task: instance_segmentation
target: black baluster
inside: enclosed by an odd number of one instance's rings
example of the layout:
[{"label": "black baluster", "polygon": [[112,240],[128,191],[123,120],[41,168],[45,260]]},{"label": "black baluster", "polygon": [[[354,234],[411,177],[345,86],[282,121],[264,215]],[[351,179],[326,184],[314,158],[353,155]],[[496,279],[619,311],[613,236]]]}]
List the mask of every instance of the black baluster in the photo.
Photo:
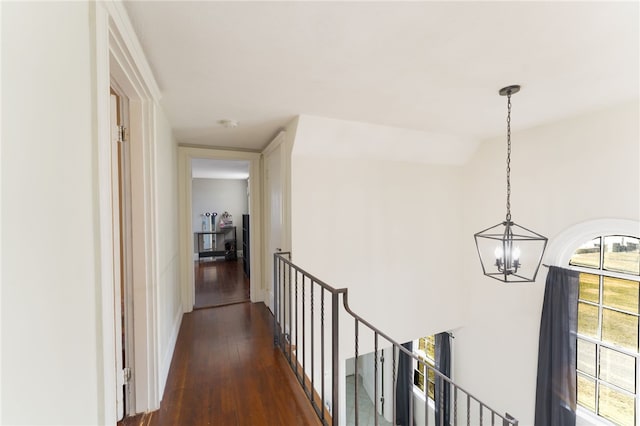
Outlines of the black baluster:
[{"label": "black baluster", "polygon": [[324,424],[325,414],[324,406],[325,396],[325,376],[324,378],[325,370],[325,342],[324,311],[324,288],[320,287],[321,297],[321,348],[321,409],[322,413],[321,418]]},{"label": "black baluster", "polygon": [[359,340],[358,323],[359,323],[358,319],[355,319],[355,364],[354,387],[354,394],[355,422],[355,426],[359,426],[359,418],[358,395],[358,363],[359,359],[358,350],[359,343],[358,338]]}]

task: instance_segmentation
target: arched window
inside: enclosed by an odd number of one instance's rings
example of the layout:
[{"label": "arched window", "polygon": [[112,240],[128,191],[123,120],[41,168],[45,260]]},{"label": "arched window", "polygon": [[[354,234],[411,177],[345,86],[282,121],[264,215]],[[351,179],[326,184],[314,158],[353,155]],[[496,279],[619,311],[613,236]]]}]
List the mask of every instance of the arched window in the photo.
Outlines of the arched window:
[{"label": "arched window", "polygon": [[577,398],[579,406],[596,416],[612,421],[616,424],[634,426],[639,419],[640,408],[640,240],[638,235],[605,234],[590,239],[579,246],[573,253],[568,262],[570,268],[580,271],[580,282],[578,307],[577,362]]}]

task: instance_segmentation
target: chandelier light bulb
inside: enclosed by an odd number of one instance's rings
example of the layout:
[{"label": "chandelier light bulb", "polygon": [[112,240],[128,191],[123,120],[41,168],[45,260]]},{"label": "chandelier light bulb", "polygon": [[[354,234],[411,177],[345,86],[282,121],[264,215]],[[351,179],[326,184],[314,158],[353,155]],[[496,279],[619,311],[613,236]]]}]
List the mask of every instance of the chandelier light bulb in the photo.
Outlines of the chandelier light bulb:
[{"label": "chandelier light bulb", "polygon": [[512,258],[516,261],[518,261],[520,257],[521,253],[521,251],[519,247],[515,247],[512,252]]}]

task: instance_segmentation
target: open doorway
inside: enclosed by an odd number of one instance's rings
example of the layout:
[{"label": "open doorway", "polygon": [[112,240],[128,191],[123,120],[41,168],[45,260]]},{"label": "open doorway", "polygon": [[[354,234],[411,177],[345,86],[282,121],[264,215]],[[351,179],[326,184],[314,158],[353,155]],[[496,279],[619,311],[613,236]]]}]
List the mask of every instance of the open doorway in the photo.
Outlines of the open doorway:
[{"label": "open doorway", "polygon": [[192,228],[194,239],[194,270],[195,290],[194,309],[200,309],[250,301],[250,282],[249,245],[250,235],[249,219],[250,193],[249,188],[250,162],[245,160],[220,160],[196,158],[191,160],[192,194],[191,208]]},{"label": "open doorway", "polygon": [[[180,271],[182,287],[183,312],[190,312],[196,307],[207,306],[199,302],[196,306],[196,279],[198,263],[221,261],[215,266],[228,266],[235,265],[236,269],[232,271],[238,277],[248,276],[250,302],[260,302],[264,300],[263,275],[262,271],[261,252],[262,243],[261,212],[262,205],[261,154],[256,152],[222,150],[212,148],[179,146],[179,204],[180,236]],[[194,177],[193,168],[198,165],[199,160],[214,160],[218,162],[204,164],[214,165],[211,170],[219,169],[223,166],[242,165],[245,174],[242,178],[243,192],[247,204],[246,217],[241,210],[234,214],[221,200],[217,205],[212,203],[213,198],[208,198],[206,203],[193,208],[194,190]],[[220,220],[226,210],[231,215],[232,225],[235,229],[233,237],[230,230],[220,230]],[[196,234],[203,231],[203,215],[217,213],[211,224],[206,226],[212,230],[200,237]],[[227,253],[232,247],[227,248],[228,239],[235,240],[235,249],[236,263],[226,262]],[[221,268],[215,268],[201,273],[220,276],[229,273]],[[227,235],[216,236],[219,240],[214,243],[212,232],[223,232]],[[205,235],[207,245],[200,249],[198,244],[205,244]],[[245,178],[248,163],[249,177]],[[245,265],[248,269],[248,275],[244,271]],[[219,304],[215,301],[211,306]],[[244,232],[245,226],[249,232]]]}]

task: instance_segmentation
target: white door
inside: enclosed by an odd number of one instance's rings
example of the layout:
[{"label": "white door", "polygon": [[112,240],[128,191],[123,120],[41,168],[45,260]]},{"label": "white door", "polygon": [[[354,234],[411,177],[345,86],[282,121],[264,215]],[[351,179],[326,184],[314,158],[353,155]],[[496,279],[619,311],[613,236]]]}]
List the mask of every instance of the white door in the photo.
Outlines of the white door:
[{"label": "white door", "polygon": [[117,383],[116,389],[117,419],[121,420],[132,412],[133,398],[131,374],[132,344],[133,331],[132,326],[132,307],[131,286],[132,280],[131,247],[131,227],[129,173],[129,164],[126,133],[126,127],[128,123],[128,106],[127,99],[112,89],[110,118],[111,126],[111,163],[112,225],[113,235],[112,239],[113,255],[114,299],[115,363]]},{"label": "white door", "polygon": [[115,335],[115,353],[117,385],[116,393],[117,415],[117,419],[120,420],[124,418],[124,386],[123,375],[119,373],[123,370],[123,342],[122,340],[123,330],[121,318],[122,314],[121,300],[123,295],[122,290],[121,238],[120,203],[119,143],[119,99],[117,95],[113,93],[111,95],[111,112],[110,116],[111,124],[111,147],[112,205],[113,255],[114,261],[113,265],[115,313],[114,317]]},{"label": "white door", "polygon": [[283,144],[278,142],[274,147],[265,154],[266,184],[267,235],[265,260],[266,268],[265,267],[266,278],[265,282],[269,283],[268,290],[267,304],[273,310],[273,253],[277,251],[287,251],[283,245],[285,241],[284,204],[284,199],[285,193],[284,189]]}]

